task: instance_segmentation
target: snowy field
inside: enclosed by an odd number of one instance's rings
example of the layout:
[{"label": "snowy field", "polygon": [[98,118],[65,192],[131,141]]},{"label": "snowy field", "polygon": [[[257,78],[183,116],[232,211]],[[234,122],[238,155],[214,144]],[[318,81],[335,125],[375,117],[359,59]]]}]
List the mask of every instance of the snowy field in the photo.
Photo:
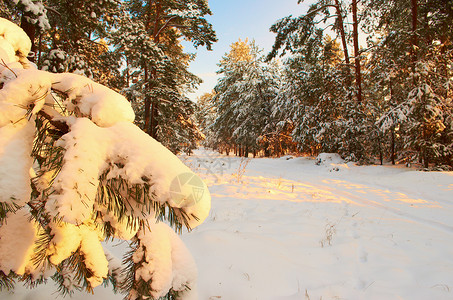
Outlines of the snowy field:
[{"label": "snowy field", "polygon": [[[400,166],[356,166],[351,163],[345,164],[338,160],[324,160],[318,165],[310,158],[286,157],[275,159],[258,158],[249,160],[221,155],[210,151],[199,150],[191,157],[182,156],[183,161],[204,178],[210,189],[212,197],[212,210],[209,218],[191,233],[184,234],[182,238],[194,256],[199,268],[199,300],[234,300],[351,299],[453,299],[453,172],[420,172]],[[30,291],[18,287],[15,294],[0,293],[1,300],[20,299],[55,299],[54,288],[48,286]],[[75,294],[73,299],[122,299],[122,295],[113,295],[109,289],[98,288],[94,295]]]}]

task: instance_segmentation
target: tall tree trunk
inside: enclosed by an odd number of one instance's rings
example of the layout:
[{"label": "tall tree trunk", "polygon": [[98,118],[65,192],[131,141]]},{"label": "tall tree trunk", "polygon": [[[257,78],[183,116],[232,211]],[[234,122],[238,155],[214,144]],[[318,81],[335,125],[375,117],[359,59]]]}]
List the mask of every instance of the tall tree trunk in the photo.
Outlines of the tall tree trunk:
[{"label": "tall tree trunk", "polygon": [[344,23],[343,19],[341,6],[339,0],[335,0],[335,6],[336,12],[338,16],[339,27],[342,44],[345,60],[346,63],[349,68],[350,62],[347,45],[346,36],[344,28]]},{"label": "tall tree trunk", "polygon": [[264,153],[265,157],[270,157],[270,143],[267,141],[266,140],[264,147]]},{"label": "tall tree trunk", "polygon": [[[417,34],[418,12],[418,4],[417,0],[411,0],[411,23],[412,27],[411,46],[412,68],[413,74],[416,74],[416,67],[418,59],[417,57],[418,39]],[[421,147],[419,155],[419,160],[424,163],[424,167],[427,168],[429,164],[428,158],[428,154],[426,144]],[[415,76],[413,76],[413,84],[415,88],[418,84],[418,78]],[[422,139],[426,141],[429,138],[425,136],[424,132],[422,135]]]},{"label": "tall tree trunk", "polygon": [[31,52],[33,52],[34,56],[32,57],[27,57],[30,61],[34,62],[36,61],[37,49],[35,42],[36,29],[35,24],[33,24],[29,22],[27,17],[31,17],[33,13],[29,12],[25,12],[22,14],[21,21],[21,27],[25,32],[29,38],[31,42]]},{"label": "tall tree trunk", "polygon": [[[158,99],[153,99],[151,106],[151,112],[150,116],[151,120],[150,136],[157,140],[158,115],[159,106]],[[155,44],[159,44],[160,40],[160,34],[161,14],[161,10],[162,10],[161,6],[160,1],[155,1],[155,18],[153,32],[153,40]],[[153,80],[157,80],[158,75],[156,69],[152,69],[151,74]]]},{"label": "tall tree trunk", "polygon": [[[145,132],[149,134],[153,138],[157,139],[157,127],[158,103],[157,99],[152,100],[150,94],[150,89],[151,87],[149,83],[150,79],[157,80],[157,71],[152,67],[150,71],[146,65],[144,69],[145,75],[144,74],[145,88],[145,97],[144,118],[144,122]],[[157,44],[159,43],[159,28],[161,13],[161,5],[159,1],[152,1],[148,0],[147,3],[147,19],[145,23],[145,27],[146,31],[152,34],[153,41]],[[154,12],[154,20],[152,25],[152,16]],[[155,9],[153,12],[153,4]]]},{"label": "tall tree trunk", "polygon": [[392,165],[395,165],[395,159],[396,155],[395,150],[395,128],[393,125],[391,128],[391,159]]},{"label": "tall tree trunk", "polygon": [[[395,149],[395,125],[392,125],[391,128],[391,146],[390,144],[391,150],[391,159],[392,165],[395,165],[396,152]],[[394,98],[393,83],[391,79],[390,79],[389,83],[390,93],[390,101],[392,102],[394,101],[393,96]]]},{"label": "tall tree trunk", "polygon": [[158,118],[158,102],[159,101],[156,100],[152,101],[151,110],[151,126],[150,133],[151,137],[152,137],[157,140],[157,136]]},{"label": "tall tree trunk", "polygon": [[352,4],[353,24],[353,41],[354,45],[355,67],[356,86],[357,90],[357,100],[359,104],[362,103],[362,87],[361,72],[360,55],[359,51],[358,32],[357,6],[357,0],[352,0]]},{"label": "tall tree trunk", "polygon": [[378,141],[379,149],[379,153],[380,165],[383,165],[383,151],[381,141]]},{"label": "tall tree trunk", "polygon": [[417,0],[411,0],[411,12],[412,28],[411,49],[412,63],[413,73],[417,72],[416,71],[417,55],[417,47],[418,43],[417,32],[418,10],[418,5]]},{"label": "tall tree trunk", "polygon": [[[149,93],[150,93],[149,88],[150,88],[149,81],[149,72],[148,67],[146,64],[144,67],[144,91],[145,95],[144,104],[144,131],[149,134],[150,134],[150,127],[151,119],[150,115],[151,109],[151,101]],[[151,24],[152,8],[152,1],[147,1],[147,16],[145,24],[145,30],[148,32],[150,28]]]},{"label": "tall tree trunk", "polygon": [[144,131],[149,134],[150,134],[150,125],[151,117],[150,119],[151,104],[151,100],[149,94],[149,77],[148,70],[147,66],[145,66],[144,73],[144,80],[145,82],[144,86],[145,94],[145,99],[144,106],[145,104],[144,111]]}]

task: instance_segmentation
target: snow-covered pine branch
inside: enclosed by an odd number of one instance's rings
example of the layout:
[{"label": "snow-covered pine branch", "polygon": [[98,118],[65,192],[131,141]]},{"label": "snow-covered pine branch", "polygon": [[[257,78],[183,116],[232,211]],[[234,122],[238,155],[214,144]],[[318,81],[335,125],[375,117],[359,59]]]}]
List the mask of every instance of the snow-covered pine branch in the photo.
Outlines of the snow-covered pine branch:
[{"label": "snow-covered pine branch", "polygon": [[[91,290],[108,279],[130,299],[169,297],[195,299],[196,268],[189,253],[172,229],[162,222],[166,222],[179,231],[184,227],[193,229],[204,221],[210,211],[210,195],[206,185],[172,153],[133,124],[135,115],[128,101],[121,95],[82,76],[68,73],[55,74],[37,70],[26,60],[30,47],[30,41],[21,29],[7,20],[0,19],[0,134],[0,289],[13,287],[15,279],[33,284],[39,283],[51,276],[56,281],[61,292],[70,294],[73,289]],[[122,274],[110,254],[107,259],[100,241],[113,238],[130,240],[131,251],[127,257],[127,267]]]}]

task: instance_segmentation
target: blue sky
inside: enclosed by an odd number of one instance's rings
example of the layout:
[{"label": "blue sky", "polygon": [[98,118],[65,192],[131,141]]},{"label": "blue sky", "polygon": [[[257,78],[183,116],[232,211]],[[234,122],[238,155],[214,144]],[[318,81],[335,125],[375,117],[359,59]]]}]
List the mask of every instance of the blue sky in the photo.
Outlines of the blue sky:
[{"label": "blue sky", "polygon": [[204,82],[195,93],[188,95],[192,100],[213,89],[216,83],[217,77],[215,73],[218,69],[217,64],[225,53],[229,52],[230,45],[240,39],[244,40],[247,38],[250,40],[254,39],[256,43],[260,48],[264,49],[265,53],[269,52],[273,44],[275,35],[268,30],[277,20],[289,15],[298,16],[307,11],[308,5],[311,1],[305,1],[298,5],[296,0],[209,0],[209,5],[214,15],[207,17],[208,21],[212,24],[217,35],[219,41],[213,45],[213,50],[209,51],[201,47],[196,50],[187,43],[183,43],[186,52],[196,53],[198,58],[190,64],[190,71],[203,79]]}]

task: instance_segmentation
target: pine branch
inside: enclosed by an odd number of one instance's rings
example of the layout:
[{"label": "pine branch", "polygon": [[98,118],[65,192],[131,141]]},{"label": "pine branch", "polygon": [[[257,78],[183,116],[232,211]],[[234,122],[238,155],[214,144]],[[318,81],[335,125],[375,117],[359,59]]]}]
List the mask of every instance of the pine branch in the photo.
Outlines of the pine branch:
[{"label": "pine branch", "polygon": [[[167,203],[162,203],[156,200],[155,194],[150,192],[151,186],[149,183],[137,184],[132,185],[122,178],[116,178],[106,179],[108,175],[108,171],[100,176],[100,182],[96,198],[96,202],[107,208],[107,212],[112,212],[120,222],[126,220],[128,227],[134,230],[145,227],[152,211],[154,211],[154,219],[161,221],[167,220],[174,229],[181,234],[183,226],[189,230],[191,229],[189,223],[190,218],[198,219],[196,216],[187,214],[183,208],[176,208],[172,207]],[[110,224],[104,224],[104,232],[109,239],[114,231]],[[140,206],[141,215],[134,215],[134,210]]]},{"label": "pine branch", "polygon": [[[93,288],[90,283],[87,279],[94,275],[92,271],[85,266],[84,257],[79,247],[70,257],[65,260],[57,267],[57,271],[53,279],[62,284],[58,285],[59,292],[64,295],[71,295],[74,291],[74,289],[79,290],[79,291],[84,290],[89,293],[93,293]],[[68,274],[64,273],[73,273],[74,277],[72,282],[67,280]]]},{"label": "pine branch", "polygon": [[[15,213],[19,208],[19,206],[14,202],[8,203],[4,202],[0,202],[0,225],[2,225],[7,213],[10,212],[11,212]],[[10,200],[14,200],[16,199],[12,199]]]},{"label": "pine branch", "polygon": [[37,114],[43,117],[47,120],[49,121],[49,123],[60,131],[61,136],[69,132],[69,126],[63,121],[54,120],[51,116],[42,110]]},{"label": "pine branch", "polygon": [[2,271],[0,271],[0,291],[4,291],[5,290],[10,291],[14,289],[15,285],[15,280],[17,276],[12,272],[11,271],[9,275],[7,275]]}]

